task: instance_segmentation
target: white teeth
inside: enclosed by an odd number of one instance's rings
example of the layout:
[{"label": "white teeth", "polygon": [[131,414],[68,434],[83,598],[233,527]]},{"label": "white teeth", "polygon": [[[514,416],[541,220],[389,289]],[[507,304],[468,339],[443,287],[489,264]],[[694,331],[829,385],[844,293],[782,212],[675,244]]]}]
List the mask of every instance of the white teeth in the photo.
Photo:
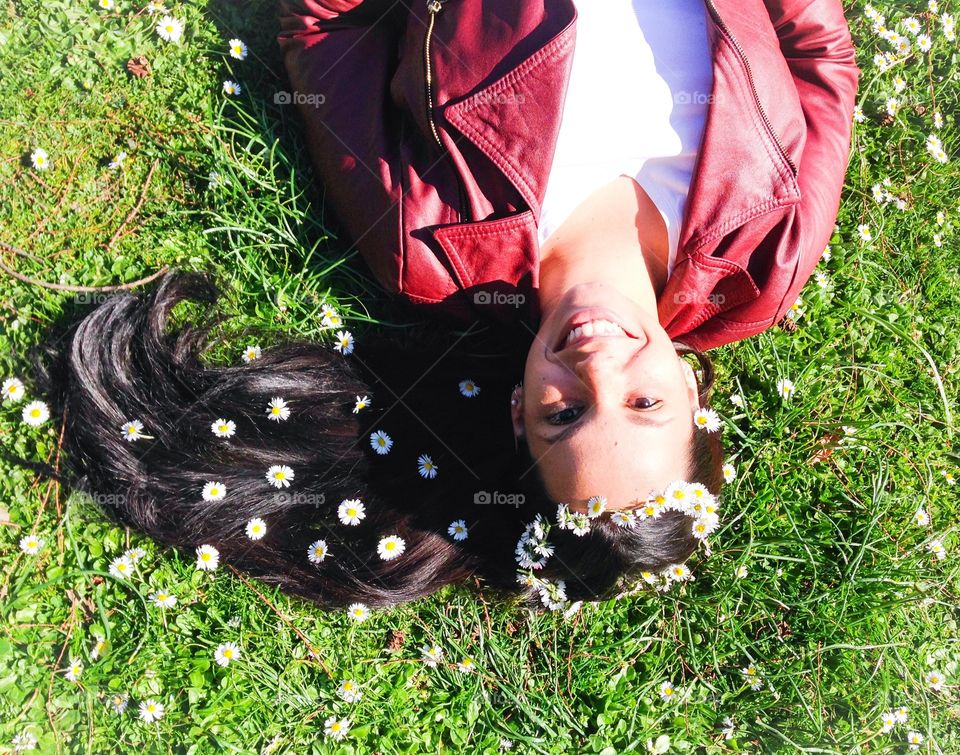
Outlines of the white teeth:
[{"label": "white teeth", "polygon": [[625,335],[624,330],[617,324],[613,322],[605,320],[593,320],[571,329],[564,341],[564,346],[568,345],[575,339],[582,335],[587,336],[599,335],[603,336],[610,335]]}]

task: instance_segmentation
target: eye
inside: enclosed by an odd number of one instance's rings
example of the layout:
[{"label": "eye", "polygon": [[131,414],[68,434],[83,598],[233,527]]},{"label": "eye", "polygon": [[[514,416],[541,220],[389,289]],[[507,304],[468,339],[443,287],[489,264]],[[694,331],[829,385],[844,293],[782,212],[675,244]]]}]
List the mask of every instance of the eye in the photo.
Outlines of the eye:
[{"label": "eye", "polygon": [[567,407],[550,414],[546,418],[549,423],[555,425],[563,425],[571,423],[578,417],[583,410],[578,407]]},{"label": "eye", "polygon": [[645,410],[651,409],[661,403],[661,401],[644,397],[640,397],[634,401],[634,408]]}]

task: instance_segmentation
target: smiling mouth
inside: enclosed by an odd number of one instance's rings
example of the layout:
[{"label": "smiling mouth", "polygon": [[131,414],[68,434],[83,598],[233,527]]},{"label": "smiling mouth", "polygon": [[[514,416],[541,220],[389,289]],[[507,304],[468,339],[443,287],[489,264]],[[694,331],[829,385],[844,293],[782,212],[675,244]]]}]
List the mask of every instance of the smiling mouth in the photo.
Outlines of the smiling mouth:
[{"label": "smiling mouth", "polygon": [[602,338],[613,337],[637,339],[637,337],[624,329],[621,323],[613,318],[613,313],[609,312],[586,311],[575,315],[566,323],[560,340],[555,346],[554,351],[558,352],[596,338]]}]

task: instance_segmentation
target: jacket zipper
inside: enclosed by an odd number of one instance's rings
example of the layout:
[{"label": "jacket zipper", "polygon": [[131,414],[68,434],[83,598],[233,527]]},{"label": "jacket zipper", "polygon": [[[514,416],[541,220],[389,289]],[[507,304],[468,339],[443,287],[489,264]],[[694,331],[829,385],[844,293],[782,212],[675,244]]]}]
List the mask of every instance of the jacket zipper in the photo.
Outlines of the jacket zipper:
[{"label": "jacket zipper", "polygon": [[[449,154],[441,140],[433,116],[433,75],[430,52],[432,36],[437,14],[442,10],[443,4],[447,0],[427,0],[427,9],[429,16],[429,20],[424,43],[424,55],[425,77],[427,108],[427,117],[434,139],[445,155],[449,158]],[[472,220],[469,207],[466,201],[466,197],[456,166],[452,166],[454,173],[457,177],[458,196],[460,204],[458,211],[458,222],[462,222],[464,213],[468,221]]]},{"label": "jacket zipper", "polygon": [[744,65],[758,111],[770,135],[792,171],[795,178],[798,173],[797,167],[778,138],[766,113],[760,101],[751,67],[745,52],[738,41],[722,19],[712,0],[705,0],[715,21],[738,53]]}]

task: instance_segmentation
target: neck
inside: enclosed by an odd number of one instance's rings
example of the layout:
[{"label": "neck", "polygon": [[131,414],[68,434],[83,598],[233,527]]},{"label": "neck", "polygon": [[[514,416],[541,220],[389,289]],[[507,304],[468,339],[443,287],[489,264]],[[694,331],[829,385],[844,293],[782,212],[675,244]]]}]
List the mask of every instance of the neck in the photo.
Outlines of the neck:
[{"label": "neck", "polygon": [[657,298],[667,280],[668,245],[666,228],[661,215],[644,190],[632,178],[621,176],[590,195],[550,236],[540,250],[540,306],[542,319],[548,317],[552,307],[573,286],[589,282],[606,284],[616,289],[645,309],[653,313],[657,312]]}]

